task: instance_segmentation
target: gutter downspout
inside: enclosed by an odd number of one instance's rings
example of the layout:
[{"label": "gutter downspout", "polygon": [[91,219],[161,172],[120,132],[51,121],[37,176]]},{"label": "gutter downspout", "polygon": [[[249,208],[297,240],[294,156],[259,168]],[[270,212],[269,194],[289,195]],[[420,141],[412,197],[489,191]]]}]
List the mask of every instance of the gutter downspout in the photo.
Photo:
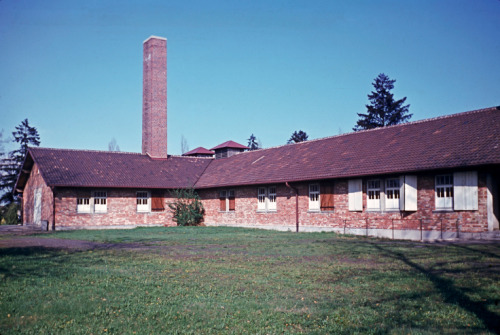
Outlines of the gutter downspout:
[{"label": "gutter downspout", "polygon": [[286,187],[290,188],[292,190],[295,192],[296,206],[295,210],[296,214],[296,232],[299,232],[299,214],[298,209],[299,211],[298,200],[298,189],[297,189],[289,184],[288,182],[285,182]]},{"label": "gutter downspout", "polygon": [[55,218],[56,212],[55,195],[55,187],[51,187],[52,195],[53,195],[52,199],[53,203],[52,210],[52,231],[55,231]]}]

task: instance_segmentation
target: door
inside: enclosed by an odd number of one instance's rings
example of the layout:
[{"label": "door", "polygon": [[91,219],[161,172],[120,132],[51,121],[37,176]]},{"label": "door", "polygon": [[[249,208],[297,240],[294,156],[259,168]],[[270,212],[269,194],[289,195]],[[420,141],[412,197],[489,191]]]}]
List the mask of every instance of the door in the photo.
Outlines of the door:
[{"label": "door", "polygon": [[34,225],[39,226],[41,226],[41,222],[42,194],[42,189],[38,187],[35,191],[34,196],[34,210],[33,215]]}]

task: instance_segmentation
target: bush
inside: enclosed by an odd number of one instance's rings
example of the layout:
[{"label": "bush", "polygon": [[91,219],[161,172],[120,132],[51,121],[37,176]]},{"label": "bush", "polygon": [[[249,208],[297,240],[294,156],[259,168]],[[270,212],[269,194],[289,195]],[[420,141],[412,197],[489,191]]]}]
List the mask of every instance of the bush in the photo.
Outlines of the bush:
[{"label": "bush", "polygon": [[13,225],[15,224],[19,224],[20,222],[18,215],[18,211],[20,207],[20,205],[14,202],[13,201],[10,205],[2,207],[1,209],[0,218],[0,223],[3,224],[9,224]]},{"label": "bush", "polygon": [[203,223],[205,211],[203,206],[198,195],[194,189],[180,189],[171,191],[171,195],[176,199],[173,202],[168,204],[169,207],[173,214],[173,220],[180,226],[198,226]]}]

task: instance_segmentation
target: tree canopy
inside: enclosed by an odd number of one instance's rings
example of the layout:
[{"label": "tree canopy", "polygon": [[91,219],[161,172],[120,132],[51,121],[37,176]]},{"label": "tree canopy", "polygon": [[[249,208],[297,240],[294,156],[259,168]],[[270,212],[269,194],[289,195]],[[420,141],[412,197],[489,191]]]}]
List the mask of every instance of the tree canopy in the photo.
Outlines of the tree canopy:
[{"label": "tree canopy", "polygon": [[250,136],[249,140],[248,138],[248,143],[247,147],[249,148],[249,151],[251,151],[260,149],[259,143],[258,143],[256,138],[253,133]]},{"label": "tree canopy", "polygon": [[300,130],[298,131],[294,131],[290,138],[287,142],[287,144],[297,143],[301,142],[306,141],[308,140],[308,136],[305,131]]},{"label": "tree canopy", "polygon": [[40,137],[36,128],[29,125],[28,119],[25,119],[21,124],[15,127],[16,130],[12,133],[13,137],[13,141],[18,143],[19,145],[18,149],[11,151],[8,156],[2,159],[0,167],[1,174],[0,177],[0,190],[4,192],[0,198],[0,203],[4,203],[11,204],[14,200],[13,191],[18,175],[28,151],[29,146],[40,146]]},{"label": "tree canopy", "polygon": [[404,105],[406,97],[395,101],[392,91],[396,80],[390,79],[386,74],[380,73],[372,84],[375,89],[368,96],[370,104],[366,105],[367,113],[358,113],[359,119],[353,129],[355,131],[363,130],[394,125],[406,122],[411,118],[412,114],[409,114],[409,105]]}]

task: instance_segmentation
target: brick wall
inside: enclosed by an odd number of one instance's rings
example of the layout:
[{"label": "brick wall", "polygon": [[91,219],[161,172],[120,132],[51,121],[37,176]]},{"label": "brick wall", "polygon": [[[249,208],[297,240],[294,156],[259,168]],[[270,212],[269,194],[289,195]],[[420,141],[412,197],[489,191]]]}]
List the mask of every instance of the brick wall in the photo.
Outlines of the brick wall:
[{"label": "brick wall", "polygon": [[142,154],[148,153],[154,157],[167,157],[167,58],[166,39],[154,37],[152,37],[144,42],[143,49],[143,117],[142,140]]},{"label": "brick wall", "polygon": [[[479,205],[479,211],[453,211],[443,212],[435,211],[435,205],[434,174],[418,174],[418,210],[414,212],[402,212],[398,211],[388,212],[366,211],[366,179],[363,180],[363,211],[359,212],[349,211],[348,202],[348,179],[334,180],[334,212],[315,212],[309,211],[308,183],[295,183],[291,185],[299,190],[299,219],[300,227],[321,227],[342,229],[360,229],[419,230],[438,231],[457,231],[457,219],[459,231],[474,233],[487,231],[486,188],[486,174],[479,173],[478,191]],[[221,212],[219,204],[219,190],[200,190],[199,193],[202,198],[206,213],[205,221],[208,225],[277,226],[286,226],[294,230],[295,222],[295,193],[283,184],[273,185],[277,187],[277,212],[262,213],[257,211],[257,186],[235,187],[236,207],[234,212]]]},{"label": "brick wall", "polygon": [[35,201],[35,193],[37,189],[41,191],[41,221],[48,221],[50,230],[53,220],[53,195],[52,190],[48,187],[39,171],[37,164],[33,165],[29,178],[25,186],[23,194],[23,223],[27,225],[34,225],[35,223],[34,213]]},{"label": "brick wall", "polygon": [[[457,211],[439,212],[434,209],[434,174],[418,174],[418,210],[414,212],[379,212],[366,210],[366,180],[363,180],[363,211],[355,212],[348,211],[348,179],[334,180],[334,210],[330,212],[317,212],[309,211],[308,183],[295,183],[291,185],[299,191],[299,222],[301,232],[310,228],[326,228],[335,230],[356,233],[380,230],[395,231],[404,231],[457,232],[468,233],[484,232],[488,230],[487,217],[487,201],[486,174],[479,172],[478,191],[479,211]],[[137,213],[135,189],[107,189],[107,213],[77,213],[77,190],[69,188],[56,188],[55,193],[55,229],[146,226],[158,225],[175,226],[167,204],[172,200],[165,191],[165,212]],[[219,189],[199,190],[206,213],[204,222],[208,225],[223,225],[279,227],[294,230],[296,221],[295,210],[296,203],[294,191],[283,184],[265,185],[276,186],[277,200],[277,210],[273,212],[258,212],[257,192],[258,186],[249,186],[230,188],[235,191],[235,211],[220,212]],[[52,223],[52,190],[45,185],[36,165],[32,169],[24,194],[24,222],[33,223],[34,189],[42,188],[42,219]]]},{"label": "brick wall", "polygon": [[[136,197],[136,189],[101,189],[107,192],[107,213],[77,213],[77,190],[69,188],[55,190],[56,216],[56,230],[62,229],[93,228],[103,228],[107,227],[122,228],[138,226],[174,226],[177,224],[172,221],[172,215],[168,208],[167,203],[171,198],[164,198],[164,204],[165,210],[161,212],[151,212],[147,213],[137,212]],[[168,196],[168,191],[164,193]]]}]

